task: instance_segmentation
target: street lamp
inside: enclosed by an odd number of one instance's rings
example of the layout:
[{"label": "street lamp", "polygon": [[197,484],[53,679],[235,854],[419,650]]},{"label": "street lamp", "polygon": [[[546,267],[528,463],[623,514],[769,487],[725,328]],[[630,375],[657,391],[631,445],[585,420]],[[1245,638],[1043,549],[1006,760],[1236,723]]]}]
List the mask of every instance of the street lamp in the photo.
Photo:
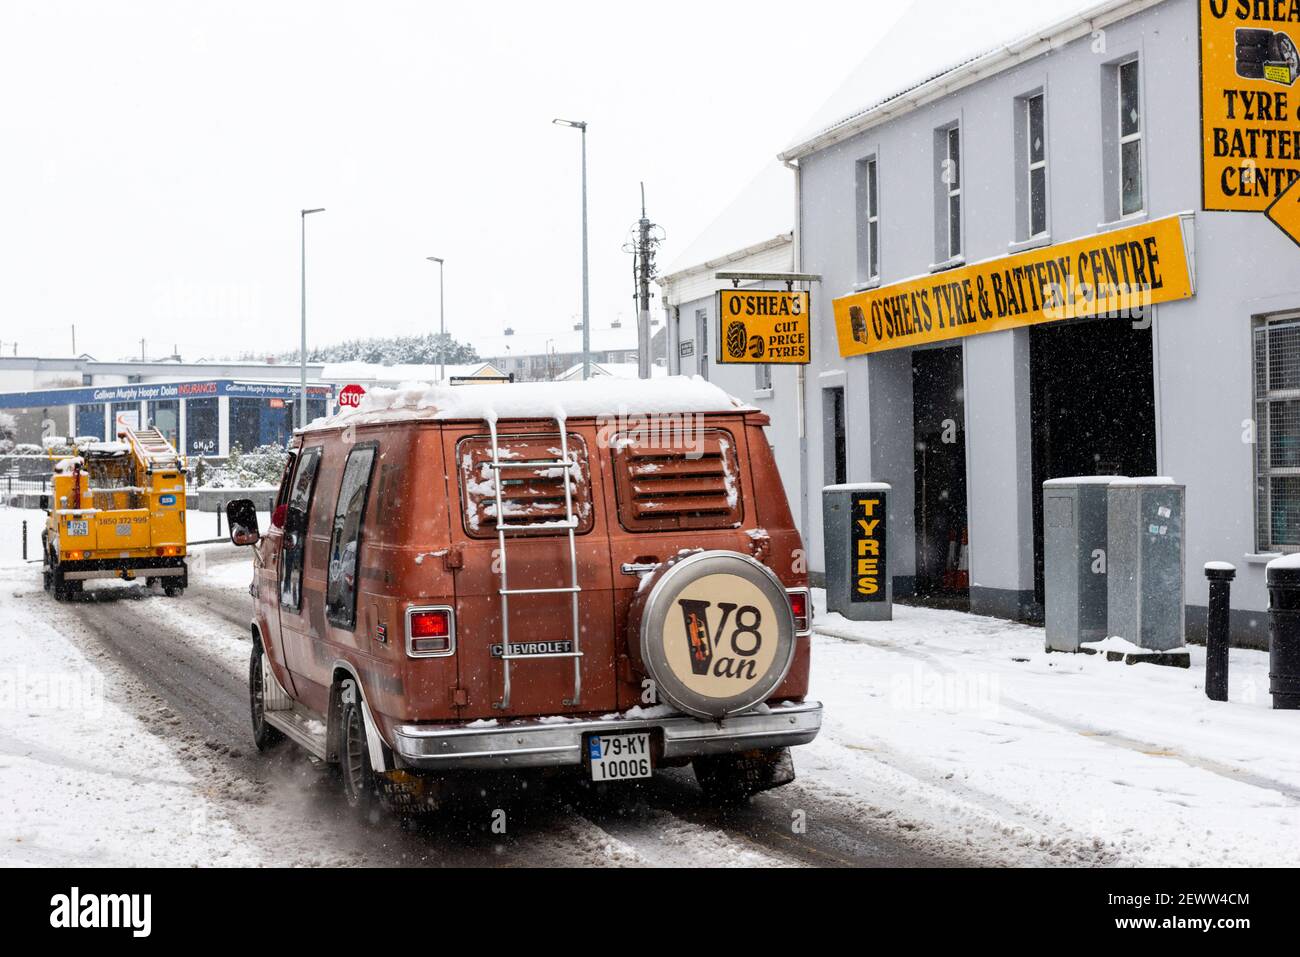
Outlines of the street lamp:
[{"label": "street lamp", "polygon": [[307,421],[307,376],[306,291],[305,240],[305,219],[307,215],[325,211],[323,207],[300,210],[301,228],[301,323],[300,368],[299,427],[305,428]]},{"label": "street lamp", "polygon": [[590,377],[590,331],[589,308],[588,267],[587,183],[587,168],[586,145],[587,125],[586,121],[558,119],[553,120],[553,124],[579,129],[582,135],[582,293],[583,304],[582,339],[583,368],[582,377],[584,381]]},{"label": "street lamp", "polygon": [[439,264],[439,301],[440,323],[439,353],[440,365],[440,384],[445,384],[445,360],[446,338],[445,327],[444,284],[444,259],[434,256],[430,256],[425,259]]}]

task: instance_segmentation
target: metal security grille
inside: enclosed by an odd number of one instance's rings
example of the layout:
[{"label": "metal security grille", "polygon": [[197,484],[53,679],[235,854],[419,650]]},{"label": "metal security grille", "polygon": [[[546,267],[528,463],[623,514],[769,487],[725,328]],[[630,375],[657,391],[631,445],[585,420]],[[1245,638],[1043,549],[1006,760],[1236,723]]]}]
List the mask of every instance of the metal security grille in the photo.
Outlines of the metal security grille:
[{"label": "metal security grille", "polygon": [[1258,321],[1254,333],[1256,456],[1256,511],[1257,546],[1260,551],[1300,552],[1300,315]]}]

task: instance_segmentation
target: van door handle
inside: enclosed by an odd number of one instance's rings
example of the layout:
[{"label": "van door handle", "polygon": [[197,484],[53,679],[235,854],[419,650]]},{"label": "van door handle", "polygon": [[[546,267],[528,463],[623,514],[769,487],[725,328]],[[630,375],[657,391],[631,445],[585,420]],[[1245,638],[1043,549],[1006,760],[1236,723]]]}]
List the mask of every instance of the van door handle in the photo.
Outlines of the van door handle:
[{"label": "van door handle", "polygon": [[659,567],[661,563],[655,562],[653,563],[623,563],[620,569],[622,574],[630,576],[640,576],[652,573]]}]

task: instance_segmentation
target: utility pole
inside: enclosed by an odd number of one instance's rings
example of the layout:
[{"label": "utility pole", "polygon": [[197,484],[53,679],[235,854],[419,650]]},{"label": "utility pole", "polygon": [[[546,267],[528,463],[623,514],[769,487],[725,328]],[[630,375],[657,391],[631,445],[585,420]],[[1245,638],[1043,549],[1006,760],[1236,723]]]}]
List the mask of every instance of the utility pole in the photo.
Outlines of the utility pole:
[{"label": "utility pole", "polygon": [[589,277],[588,258],[587,163],[587,121],[555,119],[554,124],[577,129],[581,131],[582,250],[582,298],[583,312],[582,335],[583,368],[582,377],[584,381],[590,378],[591,355],[590,350]]},{"label": "utility pole", "polygon": [[439,309],[440,325],[438,354],[440,370],[439,374],[440,380],[439,385],[446,385],[445,354],[447,344],[445,327],[444,278],[444,259],[436,256],[428,256],[425,260],[437,263],[439,267]]},{"label": "utility pole", "polygon": [[76,340],[76,332],[75,323],[71,327],[72,349],[72,354],[74,358],[77,355]]},{"label": "utility pole", "polygon": [[662,228],[650,222],[646,214],[645,187],[641,183],[641,217],[634,227],[635,240],[624,247],[625,251],[632,253],[636,288],[635,298],[638,311],[638,377],[644,380],[651,377],[650,284],[655,274],[655,250],[665,237]]}]

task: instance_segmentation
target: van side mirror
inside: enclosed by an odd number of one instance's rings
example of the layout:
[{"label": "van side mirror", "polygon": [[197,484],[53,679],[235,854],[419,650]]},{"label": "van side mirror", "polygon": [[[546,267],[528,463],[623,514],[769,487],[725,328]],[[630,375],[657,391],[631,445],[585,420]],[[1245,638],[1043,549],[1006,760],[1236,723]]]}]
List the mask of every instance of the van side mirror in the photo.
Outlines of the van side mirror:
[{"label": "van side mirror", "polygon": [[237,499],[226,504],[226,515],[232,544],[240,546],[256,544],[260,539],[256,507],[251,499]]},{"label": "van side mirror", "polygon": [[39,496],[38,503],[38,507],[42,510],[48,513],[50,510],[50,496],[43,494]]}]

